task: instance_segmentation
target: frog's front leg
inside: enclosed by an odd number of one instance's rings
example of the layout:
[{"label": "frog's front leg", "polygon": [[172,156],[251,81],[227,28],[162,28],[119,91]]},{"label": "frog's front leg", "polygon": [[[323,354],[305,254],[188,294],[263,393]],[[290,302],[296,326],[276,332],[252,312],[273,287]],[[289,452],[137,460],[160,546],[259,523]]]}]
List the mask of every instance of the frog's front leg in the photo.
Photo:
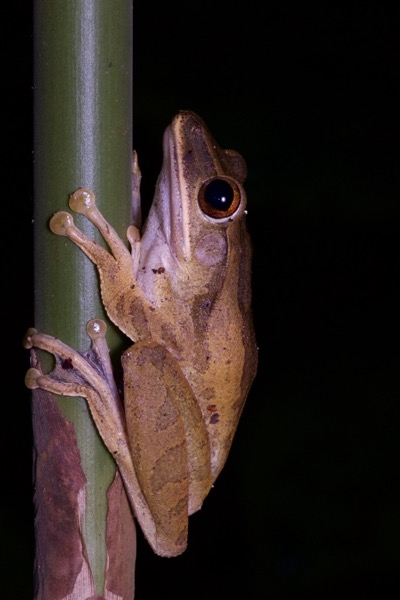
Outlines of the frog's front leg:
[{"label": "frog's front leg", "polygon": [[132,251],[132,255],[114,229],[106,220],[96,206],[94,193],[90,190],[83,188],[79,188],[69,197],[69,205],[71,209],[89,219],[98,229],[112,252],[109,252],[89,238],[75,225],[72,215],[64,211],[60,211],[54,214],[50,221],[50,229],[54,233],[68,238],[80,248],[97,267],[99,273],[102,299],[108,315],[113,322],[132,340],[137,340],[144,335],[145,319],[138,326],[129,315],[139,308],[143,313],[151,309],[148,303],[136,281],[140,250],[140,232],[134,225],[128,228],[127,235]]},{"label": "frog's front leg", "polygon": [[199,508],[211,485],[210,464],[210,451],[204,423],[190,388],[171,355],[163,348],[152,342],[140,342],[126,352],[122,357],[125,383],[125,415],[113,380],[105,338],[105,324],[98,319],[88,323],[88,332],[92,340],[92,350],[82,355],[53,337],[40,333],[33,329],[28,331],[25,344],[26,348],[38,348],[55,354],[56,366],[50,374],[44,374],[37,368],[29,369],[25,382],[30,389],[41,388],[56,394],[86,398],[97,428],[106,446],[115,459],[124,482],[131,505],[144,534],[155,552],[162,556],[175,556],[184,551],[187,544],[188,515]]}]

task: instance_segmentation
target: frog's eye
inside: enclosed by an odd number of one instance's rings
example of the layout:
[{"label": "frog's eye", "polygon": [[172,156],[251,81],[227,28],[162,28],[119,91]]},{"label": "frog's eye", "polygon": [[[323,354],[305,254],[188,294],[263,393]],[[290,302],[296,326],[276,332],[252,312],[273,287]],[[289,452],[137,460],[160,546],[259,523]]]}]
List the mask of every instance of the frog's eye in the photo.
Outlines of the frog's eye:
[{"label": "frog's eye", "polygon": [[241,201],[241,190],[234,180],[229,178],[215,177],[204,182],[199,190],[198,202],[201,209],[204,214],[215,219],[223,219],[231,216],[237,211]]}]

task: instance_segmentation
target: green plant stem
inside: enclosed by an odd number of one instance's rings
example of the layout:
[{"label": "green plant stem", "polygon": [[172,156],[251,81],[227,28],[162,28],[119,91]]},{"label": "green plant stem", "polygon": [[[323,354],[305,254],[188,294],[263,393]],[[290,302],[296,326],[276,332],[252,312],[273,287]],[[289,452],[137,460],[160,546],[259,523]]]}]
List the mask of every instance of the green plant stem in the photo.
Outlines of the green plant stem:
[{"label": "green plant stem", "polygon": [[[66,239],[54,236],[48,229],[49,218],[56,210],[68,210],[67,197],[80,186],[95,190],[98,206],[123,238],[130,219],[132,124],[132,0],[51,0],[34,0],[34,104],[35,108],[34,153],[34,189],[35,327],[62,340],[80,351],[86,350],[89,344],[85,327],[89,318],[105,317],[98,291],[98,278],[93,264]],[[106,491],[114,475],[115,467],[92,423],[84,400],[60,398],[58,402],[63,414],[74,423],[83,466],[87,480],[87,503],[83,526],[83,534],[98,592],[102,593],[106,560],[105,523],[107,512]],[[76,223],[91,237],[101,243],[97,231],[86,220],[74,215]],[[113,328],[109,328],[108,341],[112,355],[123,343]]]}]

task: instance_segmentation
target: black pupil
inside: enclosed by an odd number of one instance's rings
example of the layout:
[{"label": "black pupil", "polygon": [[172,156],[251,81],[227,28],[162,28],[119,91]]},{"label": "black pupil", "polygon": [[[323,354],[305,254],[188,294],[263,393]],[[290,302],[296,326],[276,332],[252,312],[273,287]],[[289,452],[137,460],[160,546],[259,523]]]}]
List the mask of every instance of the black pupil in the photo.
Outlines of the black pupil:
[{"label": "black pupil", "polygon": [[229,209],[233,201],[234,193],[230,184],[226,181],[222,179],[214,179],[208,184],[204,194],[207,202],[210,206],[217,210],[224,211]]}]

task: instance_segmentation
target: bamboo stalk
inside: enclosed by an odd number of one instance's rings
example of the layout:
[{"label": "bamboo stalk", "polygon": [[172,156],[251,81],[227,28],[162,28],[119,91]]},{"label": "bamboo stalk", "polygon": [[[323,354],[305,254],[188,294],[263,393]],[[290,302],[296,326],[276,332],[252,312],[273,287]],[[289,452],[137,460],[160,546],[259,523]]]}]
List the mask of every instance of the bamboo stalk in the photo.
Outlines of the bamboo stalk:
[{"label": "bamboo stalk", "polygon": [[[123,238],[130,219],[132,123],[132,0],[52,0],[35,0],[34,7],[34,189],[35,327],[62,340],[80,351],[86,350],[89,344],[86,332],[86,322],[93,317],[105,317],[99,295],[97,275],[93,264],[68,241],[55,236],[48,230],[48,220],[56,210],[68,210],[67,201],[69,195],[80,186],[95,190],[98,206]],[[73,423],[82,468],[87,481],[84,487],[84,510],[79,523],[83,549],[82,554],[86,553],[95,593],[103,596],[107,559],[111,557],[106,543],[108,506],[106,493],[115,475],[115,466],[92,423],[85,401],[81,399],[57,398],[61,418]],[[37,540],[42,539],[41,548],[36,557],[37,600],[56,600],[55,588],[46,585],[58,576],[42,570],[48,566],[47,557],[61,548],[51,548],[52,540],[47,540],[44,549],[42,536],[37,532]],[[46,421],[45,415],[41,415],[42,403],[33,397],[34,433],[36,444],[36,508],[38,516],[52,505],[40,496],[41,482],[40,458],[45,455],[38,436],[44,436],[39,424]],[[109,328],[108,342],[112,356],[124,342],[113,328]],[[76,223],[91,237],[102,243],[92,225],[76,215]],[[72,598],[87,598],[70,588],[73,578],[65,585]],[[36,530],[45,519],[43,515],[37,519]],[[59,433],[56,429],[52,434],[55,440]],[[46,516],[54,520],[55,512]],[[76,575],[76,564],[70,571]],[[46,440],[47,452],[51,442]]]}]

